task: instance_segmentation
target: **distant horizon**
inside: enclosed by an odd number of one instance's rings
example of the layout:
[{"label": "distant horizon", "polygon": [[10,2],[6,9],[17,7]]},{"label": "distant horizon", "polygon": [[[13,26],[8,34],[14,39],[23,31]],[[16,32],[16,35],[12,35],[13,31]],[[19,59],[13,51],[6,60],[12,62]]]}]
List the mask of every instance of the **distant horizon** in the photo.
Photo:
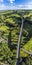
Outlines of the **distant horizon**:
[{"label": "distant horizon", "polygon": [[[28,11],[32,11],[32,9],[15,9],[18,10]],[[11,9],[9,10],[10,9],[6,10],[0,10],[1,11],[11,11]],[[12,11],[15,10],[14,8]]]},{"label": "distant horizon", "polygon": [[0,0],[0,10],[32,10],[32,0]]}]

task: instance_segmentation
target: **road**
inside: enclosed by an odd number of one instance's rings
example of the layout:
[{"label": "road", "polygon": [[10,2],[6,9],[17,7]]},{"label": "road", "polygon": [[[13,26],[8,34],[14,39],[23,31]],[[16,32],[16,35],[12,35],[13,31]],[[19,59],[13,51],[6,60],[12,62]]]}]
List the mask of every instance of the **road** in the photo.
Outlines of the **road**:
[{"label": "road", "polygon": [[23,28],[24,19],[22,17],[22,22],[20,32],[18,43],[17,48],[17,54],[16,59],[17,57],[16,65],[21,65],[19,64],[20,58],[20,45],[22,36]]}]

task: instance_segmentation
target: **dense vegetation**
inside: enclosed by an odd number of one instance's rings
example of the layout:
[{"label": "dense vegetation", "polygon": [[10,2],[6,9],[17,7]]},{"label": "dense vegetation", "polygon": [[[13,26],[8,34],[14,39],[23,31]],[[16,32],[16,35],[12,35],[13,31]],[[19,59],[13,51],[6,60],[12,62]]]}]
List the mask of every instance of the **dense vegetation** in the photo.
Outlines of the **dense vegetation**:
[{"label": "dense vegetation", "polygon": [[[20,65],[32,65],[32,56],[26,53],[22,50],[22,48],[26,49],[27,50],[29,51],[32,52],[32,11],[22,11],[22,10],[17,10],[15,11],[13,10],[13,11],[4,11],[4,12],[0,12],[0,40],[1,42],[0,42],[0,65],[4,64],[3,65],[6,65],[7,64],[7,65],[15,65],[16,64],[17,43],[18,43],[19,33],[20,33],[21,22],[22,23],[22,14],[24,18],[24,27],[23,27],[23,35],[22,35],[21,45],[20,45]],[[24,15],[23,14],[24,14]]]}]

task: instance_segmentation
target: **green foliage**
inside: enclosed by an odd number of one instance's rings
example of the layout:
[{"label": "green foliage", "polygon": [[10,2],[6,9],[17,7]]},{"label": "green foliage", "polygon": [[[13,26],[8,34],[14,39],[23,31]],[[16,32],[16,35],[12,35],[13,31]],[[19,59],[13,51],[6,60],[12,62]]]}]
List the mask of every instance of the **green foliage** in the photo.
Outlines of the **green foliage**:
[{"label": "green foliage", "polygon": [[[32,52],[32,24],[31,26],[32,20],[32,11],[24,11],[18,10],[14,11],[15,10],[11,11],[7,11],[1,12],[0,17],[0,38],[2,39],[3,38],[5,40],[1,41],[0,46],[0,65],[3,63],[9,65],[15,65],[16,63],[15,58],[16,60],[17,47],[18,40],[20,31],[20,30],[21,25],[22,21],[21,17],[22,19],[22,13],[24,13],[24,16],[23,16],[25,19],[26,20],[26,19],[30,22],[29,23],[26,21],[25,21],[24,21],[23,34],[20,46],[21,48],[20,49],[20,62],[21,60],[20,65],[32,65],[32,61],[31,60],[32,56],[29,56],[28,54],[21,50],[23,46],[24,48],[24,49],[28,50]],[[24,60],[23,61],[23,59],[24,59]]]}]

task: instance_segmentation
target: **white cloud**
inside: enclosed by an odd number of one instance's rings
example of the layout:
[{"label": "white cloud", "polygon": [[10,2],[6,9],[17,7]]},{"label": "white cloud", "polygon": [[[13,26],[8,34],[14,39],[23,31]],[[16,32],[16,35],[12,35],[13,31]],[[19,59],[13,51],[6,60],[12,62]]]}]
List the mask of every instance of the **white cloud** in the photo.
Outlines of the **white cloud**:
[{"label": "white cloud", "polygon": [[24,8],[25,9],[32,9],[32,1],[27,3],[23,6]]},{"label": "white cloud", "polygon": [[0,10],[4,10],[5,9],[5,5],[3,4],[1,5],[0,3]]},{"label": "white cloud", "polygon": [[9,8],[9,6],[7,6],[4,4],[1,5],[0,3],[0,10],[8,10]]},{"label": "white cloud", "polygon": [[0,0],[0,2],[3,2],[3,0]]},{"label": "white cloud", "polygon": [[0,10],[9,10],[7,9],[11,10],[22,9],[32,9],[32,5],[17,5],[13,6],[15,5],[8,6],[10,5],[7,6],[3,4],[1,5],[0,6]]},{"label": "white cloud", "polygon": [[12,3],[16,0],[10,0],[10,3]]},{"label": "white cloud", "polygon": [[[9,10],[7,9],[11,10],[15,9],[13,10],[20,9],[32,9],[32,2],[29,2],[27,3],[23,5],[24,4],[16,5],[5,5],[4,3],[0,4],[0,10]],[[10,1],[14,1],[16,0],[12,0]]]}]

